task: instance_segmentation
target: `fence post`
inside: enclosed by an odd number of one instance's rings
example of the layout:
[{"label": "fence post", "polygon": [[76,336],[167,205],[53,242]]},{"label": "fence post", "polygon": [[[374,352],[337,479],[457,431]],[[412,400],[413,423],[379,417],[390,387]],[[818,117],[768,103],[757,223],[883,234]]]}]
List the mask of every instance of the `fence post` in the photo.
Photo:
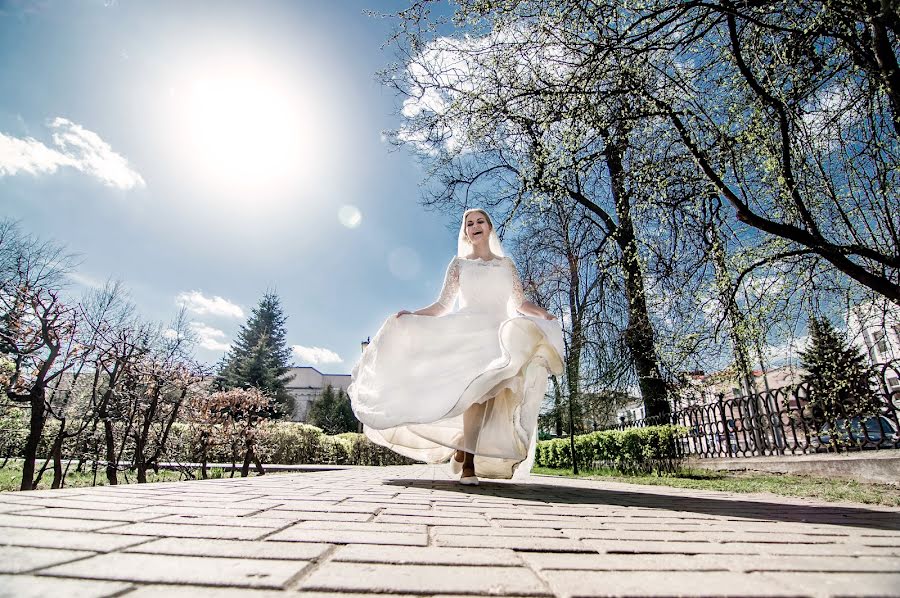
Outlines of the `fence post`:
[{"label": "fence post", "polygon": [[720,414],[721,422],[724,430],[727,453],[729,457],[733,457],[731,445],[731,439],[728,427],[724,404],[724,393],[720,393],[717,402]]}]

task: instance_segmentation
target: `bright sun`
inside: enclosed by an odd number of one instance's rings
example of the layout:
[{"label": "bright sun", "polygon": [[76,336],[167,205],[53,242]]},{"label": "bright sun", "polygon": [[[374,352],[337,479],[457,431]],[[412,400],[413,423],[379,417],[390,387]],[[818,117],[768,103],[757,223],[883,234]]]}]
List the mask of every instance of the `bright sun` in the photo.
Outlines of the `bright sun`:
[{"label": "bright sun", "polygon": [[191,156],[191,170],[202,179],[204,184],[239,192],[252,191],[276,193],[290,188],[311,176],[316,170],[321,157],[315,148],[320,139],[314,106],[293,89],[288,81],[262,69],[246,67],[240,68],[232,64],[227,68],[200,69],[193,74],[182,88],[177,99],[182,117],[180,130],[185,148]]}]

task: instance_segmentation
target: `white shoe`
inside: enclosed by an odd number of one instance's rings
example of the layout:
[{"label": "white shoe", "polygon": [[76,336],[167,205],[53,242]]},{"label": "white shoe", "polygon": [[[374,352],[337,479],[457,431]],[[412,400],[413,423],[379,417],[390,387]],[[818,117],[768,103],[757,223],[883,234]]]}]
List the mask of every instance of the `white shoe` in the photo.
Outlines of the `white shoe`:
[{"label": "white shoe", "polygon": [[479,485],[479,480],[476,476],[472,475],[472,476],[461,477],[458,482],[462,485],[476,486]]}]

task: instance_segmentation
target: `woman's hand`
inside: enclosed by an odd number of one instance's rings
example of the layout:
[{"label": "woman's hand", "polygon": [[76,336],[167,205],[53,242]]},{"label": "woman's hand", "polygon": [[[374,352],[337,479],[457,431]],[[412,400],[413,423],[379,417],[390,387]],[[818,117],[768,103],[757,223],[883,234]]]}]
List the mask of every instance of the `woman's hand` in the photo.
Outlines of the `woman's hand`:
[{"label": "woman's hand", "polygon": [[397,311],[396,317],[398,317],[398,318],[404,315],[409,315],[413,313],[407,310],[402,310],[398,312]]},{"label": "woman's hand", "polygon": [[545,310],[543,315],[544,319],[549,320],[557,320],[557,317],[549,312]]}]

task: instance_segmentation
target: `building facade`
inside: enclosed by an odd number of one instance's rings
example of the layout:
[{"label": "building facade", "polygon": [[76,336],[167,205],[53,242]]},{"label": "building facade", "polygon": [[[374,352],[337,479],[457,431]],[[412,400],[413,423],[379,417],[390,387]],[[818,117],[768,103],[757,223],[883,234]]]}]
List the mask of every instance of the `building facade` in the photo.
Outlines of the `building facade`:
[{"label": "building facade", "polygon": [[900,393],[900,307],[892,303],[885,301],[880,303],[868,302],[855,306],[848,311],[847,324],[847,333],[850,341],[865,353],[871,365],[881,372],[888,391],[898,397],[896,393]]},{"label": "building facade", "polygon": [[305,422],[312,403],[329,384],[336,390],[341,389],[346,392],[351,382],[351,376],[347,374],[326,374],[319,372],[315,367],[305,366],[301,367],[292,367],[285,376],[286,389],[294,401],[294,412],[292,416],[292,421]]}]

